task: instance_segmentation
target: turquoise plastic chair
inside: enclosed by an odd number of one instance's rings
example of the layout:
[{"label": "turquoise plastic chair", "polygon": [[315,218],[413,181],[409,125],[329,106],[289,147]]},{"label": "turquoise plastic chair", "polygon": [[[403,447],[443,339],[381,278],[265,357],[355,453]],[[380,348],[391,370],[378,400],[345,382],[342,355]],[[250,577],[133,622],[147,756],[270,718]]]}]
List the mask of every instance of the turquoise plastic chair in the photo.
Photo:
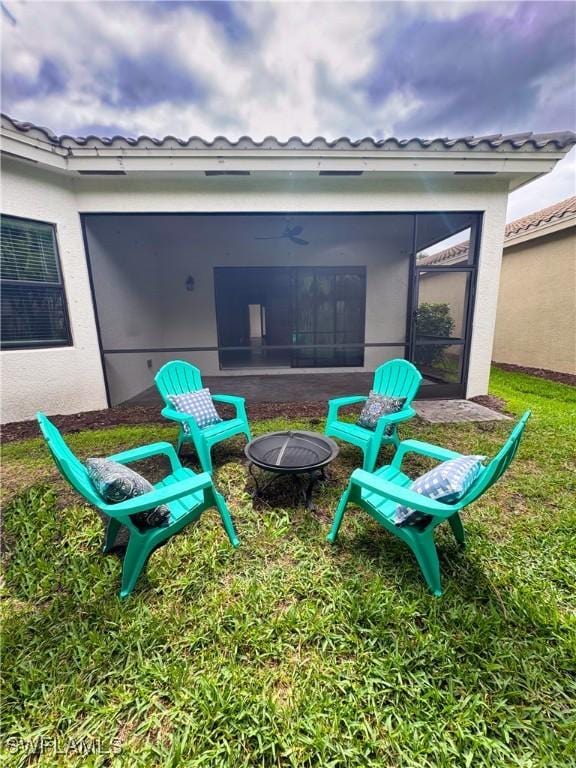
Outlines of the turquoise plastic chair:
[{"label": "turquoise plastic chair", "polygon": [[338,438],[359,447],[363,453],[363,469],[370,472],[374,469],[382,444],[391,443],[398,447],[397,424],[410,419],[417,414],[410,405],[418,391],[422,377],[415,366],[403,359],[394,359],[382,365],[375,371],[372,389],[379,394],[397,398],[405,398],[405,403],[401,411],[380,418],[374,431],[358,425],[338,420],[338,412],[341,407],[366,401],[368,396],[351,396],[330,400],[328,404],[328,413],[325,431],[326,435]]},{"label": "turquoise plastic chair", "polygon": [[[165,405],[162,411],[163,416],[180,424],[177,445],[178,454],[184,442],[192,442],[196,450],[202,469],[206,472],[212,472],[211,447],[238,434],[245,434],[249,442],[252,438],[245,409],[245,398],[228,395],[212,395],[213,401],[231,404],[236,408],[236,417],[201,429],[193,418],[176,410],[168,399],[169,395],[182,394],[202,389],[203,385],[200,370],[190,363],[176,360],[166,363],[155,376],[155,383]],[[188,432],[183,428],[186,423]]]},{"label": "turquoise plastic chair", "polygon": [[[526,411],[515,427],[502,448],[482,471],[462,499],[449,505],[423,496],[407,488],[413,481],[400,470],[404,456],[410,452],[433,458],[441,462],[460,457],[459,453],[415,440],[402,441],[398,448],[391,464],[371,473],[361,470],[354,470],[347,488],[340,500],[328,539],[331,543],[335,542],[347,504],[353,503],[365,510],[388,531],[405,542],[414,553],[430,590],[438,597],[442,594],[439,563],[434,537],[434,529],[444,521],[448,521],[457,541],[464,545],[464,532],[459,511],[475,501],[499,479],[508,467],[516,454],[530,411]],[[395,509],[400,504],[430,515],[432,519],[424,528],[396,526],[393,520]]]},{"label": "turquoise plastic chair", "polygon": [[[38,413],[37,418],[43,435],[54,460],[61,473],[77,492],[107,516],[108,521],[103,552],[109,552],[113,546],[120,526],[125,525],[129,533],[129,539],[123,563],[120,597],[125,598],[132,592],[139,576],[154,550],[189,524],[197,520],[205,509],[214,507],[218,510],[224,527],[233,546],[237,547],[239,543],[230,513],[223,498],[215,489],[210,474],[196,474],[191,470],[182,466],[172,445],[165,442],[159,442],[113,455],[108,458],[122,464],[126,464],[163,453],[170,462],[172,472],[154,486],[154,491],[123,502],[112,504],[106,503],[94,488],[84,466],[69,449],[58,430],[43,413]],[[161,504],[167,504],[170,511],[169,524],[163,527],[140,530],[132,521],[130,515],[155,508]]]}]

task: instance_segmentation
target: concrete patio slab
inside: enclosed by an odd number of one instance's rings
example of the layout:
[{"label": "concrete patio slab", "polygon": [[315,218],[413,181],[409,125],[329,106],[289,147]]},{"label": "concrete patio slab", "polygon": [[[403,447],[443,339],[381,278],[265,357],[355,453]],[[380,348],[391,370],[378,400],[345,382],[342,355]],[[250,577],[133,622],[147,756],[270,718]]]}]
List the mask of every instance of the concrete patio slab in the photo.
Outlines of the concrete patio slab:
[{"label": "concrete patio slab", "polygon": [[[272,402],[274,403],[325,402],[329,399],[348,395],[368,393],[373,379],[373,373],[343,372],[339,373],[268,375],[235,375],[203,378],[204,384],[214,393],[239,395],[245,397],[248,404]],[[507,416],[477,403],[464,400],[442,400],[418,399],[414,404],[417,413],[424,420],[430,423],[482,422],[505,420],[510,420]],[[160,397],[155,387],[151,387],[122,405],[161,405]],[[425,382],[420,390],[425,392]]]},{"label": "concrete patio slab", "polygon": [[465,400],[418,400],[414,402],[414,407],[419,416],[425,421],[429,423],[487,422],[491,421],[510,420],[508,416],[477,403]]},{"label": "concrete patio slab", "polygon": [[[373,380],[373,374],[361,372],[342,372],[342,373],[251,375],[232,375],[213,377],[203,375],[203,382],[213,393],[237,395],[246,398],[248,403],[263,402],[289,402],[326,401],[332,398],[356,394],[368,393]],[[160,403],[160,398],[154,385],[125,403],[128,405]]]}]

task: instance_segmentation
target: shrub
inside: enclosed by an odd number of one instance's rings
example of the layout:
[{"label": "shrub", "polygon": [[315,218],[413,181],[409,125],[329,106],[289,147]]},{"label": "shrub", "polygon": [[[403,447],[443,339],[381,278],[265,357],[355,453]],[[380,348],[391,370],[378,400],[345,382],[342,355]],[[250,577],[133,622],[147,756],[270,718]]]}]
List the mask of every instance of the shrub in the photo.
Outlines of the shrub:
[{"label": "shrub", "polygon": [[[416,313],[416,328],[418,336],[445,338],[450,336],[454,328],[454,322],[451,315],[450,306],[446,303],[422,303]],[[422,365],[433,366],[442,360],[446,349],[450,344],[443,345],[427,345],[417,346],[415,353],[415,362]]]}]

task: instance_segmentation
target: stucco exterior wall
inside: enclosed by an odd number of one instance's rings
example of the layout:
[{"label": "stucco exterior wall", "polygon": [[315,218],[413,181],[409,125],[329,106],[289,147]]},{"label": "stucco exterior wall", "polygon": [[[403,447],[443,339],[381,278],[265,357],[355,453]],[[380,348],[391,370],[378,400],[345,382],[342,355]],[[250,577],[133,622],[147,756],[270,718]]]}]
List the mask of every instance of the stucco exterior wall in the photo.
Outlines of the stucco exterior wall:
[{"label": "stucco exterior wall", "polygon": [[307,177],[217,177],[209,179],[180,175],[176,178],[138,177],[76,177],[71,182],[56,173],[45,172],[23,163],[7,161],[3,175],[3,212],[56,223],[74,344],[71,348],[2,352],[2,421],[30,418],[39,407],[49,413],[66,413],[103,407],[105,403],[104,386],[85,256],[78,213],[177,212],[335,212],[372,211],[395,212],[438,211],[482,211],[484,216],[467,396],[482,394],[487,391],[497,298],[494,286],[498,284],[507,195],[507,181],[496,177],[437,176],[433,178],[371,177],[327,178],[311,175]]},{"label": "stucco exterior wall", "polygon": [[502,266],[493,354],[494,361],[576,374],[576,227],[547,236],[533,239],[505,249]]},{"label": "stucco exterior wall", "polygon": [[69,181],[52,173],[6,160],[2,165],[2,213],[56,224],[56,233],[72,334],[72,346],[68,347],[22,350],[4,350],[0,353],[1,369],[1,423],[33,418],[38,409],[50,414],[69,413],[106,407],[106,398],[82,236],[75,194]]}]

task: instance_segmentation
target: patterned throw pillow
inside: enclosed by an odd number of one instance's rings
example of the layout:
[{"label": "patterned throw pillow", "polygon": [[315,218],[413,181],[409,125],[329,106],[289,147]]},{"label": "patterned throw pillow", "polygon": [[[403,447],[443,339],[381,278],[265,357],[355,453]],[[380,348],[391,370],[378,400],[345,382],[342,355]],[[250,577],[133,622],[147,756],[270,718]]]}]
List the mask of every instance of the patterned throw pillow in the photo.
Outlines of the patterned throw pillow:
[{"label": "patterned throw pillow", "polygon": [[[411,484],[410,489],[429,498],[448,503],[453,503],[461,499],[480,473],[485,456],[476,456],[464,456],[444,462],[418,478]],[[398,506],[395,513],[394,520],[395,524],[401,527],[414,525],[424,528],[433,517],[428,514],[402,506]]]},{"label": "patterned throw pillow", "polygon": [[[399,412],[402,408],[405,402],[405,398],[394,398],[378,394],[372,390],[363,408],[357,423],[358,425],[371,430],[375,430],[380,417],[389,414]],[[394,429],[393,425],[386,426],[386,434],[391,435]]]},{"label": "patterned throw pillow", "polygon": [[[177,411],[191,415],[194,419],[200,429],[222,422],[222,420],[218,414],[213,403],[209,388],[204,388],[196,391],[178,395],[169,395],[168,398]],[[183,423],[184,431],[189,432],[188,424]]]},{"label": "patterned throw pillow", "polygon": [[[150,492],[155,489],[149,481],[128,467],[108,459],[91,458],[86,461],[86,467],[91,481],[97,491],[104,500],[110,503],[118,503]],[[154,509],[136,513],[130,516],[135,525],[140,529],[159,527],[169,524],[169,508],[165,505],[160,505]]]}]

